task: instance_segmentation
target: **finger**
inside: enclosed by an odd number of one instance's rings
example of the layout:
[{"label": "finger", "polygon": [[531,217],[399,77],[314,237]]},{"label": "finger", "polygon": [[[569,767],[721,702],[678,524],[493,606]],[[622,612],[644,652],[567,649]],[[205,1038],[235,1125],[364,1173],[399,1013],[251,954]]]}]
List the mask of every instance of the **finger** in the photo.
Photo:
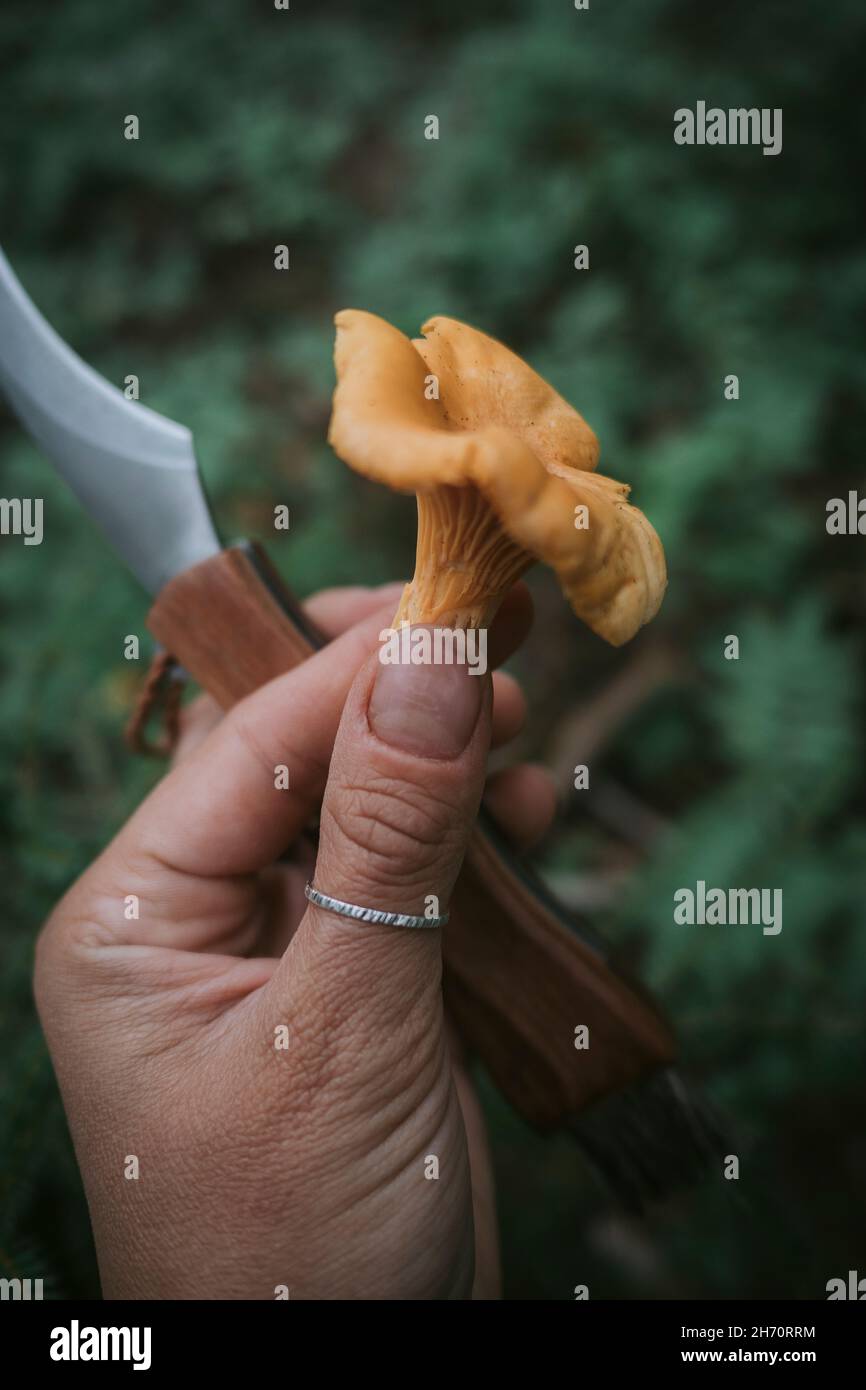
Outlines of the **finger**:
[{"label": "finger", "polygon": [[332,639],[372,614],[390,606],[393,614],[397,609],[404,587],[403,582],[391,582],[378,587],[349,586],[335,587],[320,591],[304,600],[303,607],[306,614],[325,636]]},{"label": "finger", "polygon": [[[509,742],[519,733],[525,722],[527,710],[526,698],[518,682],[508,673],[496,672],[493,677],[494,702],[493,707],[491,746],[497,748]],[[204,741],[221,720],[224,712],[213,698],[205,693],[185,707],[181,715],[179,737],[172,756],[173,766],[191,755]]]},{"label": "finger", "polygon": [[[481,798],[490,726],[491,687],[488,676],[474,676],[465,665],[383,665],[373,656],[359,673],[346,700],[324,799],[314,885],[319,891],[346,902],[389,912],[417,915],[445,913]],[[422,1014],[430,1028],[441,1015],[441,946],[439,929],[414,929],[358,922],[311,905],[273,984],[290,990],[299,955],[321,1001],[334,1017],[361,1010],[385,1029],[396,1027],[416,1000],[423,1003]]]},{"label": "finger", "polygon": [[[397,606],[404,587],[401,581],[375,587],[349,586],[326,589],[307,598],[302,605],[306,614],[327,639],[333,639],[371,614],[381,612],[390,605]],[[203,694],[186,706],[181,713],[179,736],[172,754],[172,764],[177,763],[194,751],[204,740],[222,718],[223,710],[209,695]]]},{"label": "finger", "polygon": [[[507,672],[495,672],[493,679],[494,698],[492,732],[492,747],[497,748],[511,741],[522,730],[527,714],[526,698],[517,680]],[[197,748],[217,725],[223,716],[223,711],[214,699],[205,692],[184,708],[181,714],[179,737],[172,756],[172,763],[180,762]],[[350,610],[354,612],[364,607],[360,602]],[[361,611],[360,617],[367,616]]]},{"label": "finger", "polygon": [[484,803],[507,837],[516,848],[523,850],[530,848],[541,840],[550,828],[556,813],[557,794],[555,781],[547,769],[533,764],[522,764],[491,775],[485,790]]},{"label": "finger", "polygon": [[497,671],[493,677],[493,705],[491,746],[497,748],[509,742],[520,732],[526,719],[527,705],[522,689],[516,679],[508,673]]},{"label": "finger", "polygon": [[[393,617],[393,592],[386,603],[289,673],[272,681],[236,706],[159,785],[121,833],[124,839],[179,871],[221,877],[252,872],[277,859],[313,815],[324,789],[333,741],[351,679]],[[508,595],[490,635],[492,660],[504,659],[531,623],[531,600],[520,584]]]},{"label": "finger", "polygon": [[[524,764],[490,775],[486,784],[483,802],[508,840],[519,852],[530,849],[542,839],[549,829],[556,812],[557,794],[555,781],[547,769],[534,765]],[[279,908],[269,915],[255,948],[256,955],[278,957],[284,953],[306,909],[303,893],[303,879],[293,858],[293,867],[291,873],[283,866],[275,867],[272,878]],[[315,860],[302,838],[293,855],[301,854],[308,878],[312,878]]]},{"label": "finger", "polygon": [[268,683],[229,711],[206,739],[157,786],[120,833],[125,844],[173,869],[190,874],[222,877],[251,873],[276,860],[300,832],[318,807],[325,785],[333,742],[346,695],[356,672],[377,643],[378,634],[391,615],[391,604],[355,625],[289,673]]}]

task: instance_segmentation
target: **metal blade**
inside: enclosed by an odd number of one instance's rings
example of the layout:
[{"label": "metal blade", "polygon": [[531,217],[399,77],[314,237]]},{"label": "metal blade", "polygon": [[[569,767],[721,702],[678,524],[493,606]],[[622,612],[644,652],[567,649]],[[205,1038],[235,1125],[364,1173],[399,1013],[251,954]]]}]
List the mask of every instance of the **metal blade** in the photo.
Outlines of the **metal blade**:
[{"label": "metal blade", "polygon": [[170,577],[215,553],[220,546],[200,480],[190,430],[127,397],[84,363],[62,340],[32,304],[0,248],[0,385],[17,415],[143,585],[155,594]]}]

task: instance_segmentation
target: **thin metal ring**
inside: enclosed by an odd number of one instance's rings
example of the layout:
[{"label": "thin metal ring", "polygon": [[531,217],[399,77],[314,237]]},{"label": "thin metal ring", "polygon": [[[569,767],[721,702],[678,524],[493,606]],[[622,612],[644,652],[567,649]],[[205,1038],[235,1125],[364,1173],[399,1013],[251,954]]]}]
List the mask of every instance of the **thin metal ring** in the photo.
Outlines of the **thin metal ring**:
[{"label": "thin metal ring", "polygon": [[407,928],[439,928],[449,921],[449,913],[431,917],[391,912],[356,905],[332,897],[317,890],[308,882],[305,887],[305,895],[308,901],[323,909],[358,921]]}]

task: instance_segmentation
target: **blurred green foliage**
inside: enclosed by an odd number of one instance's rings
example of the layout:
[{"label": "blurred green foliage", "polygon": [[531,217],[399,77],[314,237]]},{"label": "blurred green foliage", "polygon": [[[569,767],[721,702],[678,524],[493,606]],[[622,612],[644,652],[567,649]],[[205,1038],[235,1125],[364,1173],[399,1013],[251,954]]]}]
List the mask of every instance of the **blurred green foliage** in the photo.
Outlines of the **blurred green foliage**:
[{"label": "blurred green foliage", "polygon": [[[577,13],[567,0],[307,5],[276,12],[267,1],[79,0],[63,7],[7,0],[0,12],[0,236],[23,281],[60,332],[115,383],[136,372],[145,402],[191,425],[223,534],[267,534],[275,502],[291,505],[292,532],[270,549],[296,588],[390,578],[411,568],[413,507],[350,475],[326,449],[333,311],[350,304],[383,314],[410,332],[434,312],[465,318],[515,346],[585,413],[601,438],[605,471],[628,480],[665,541],[671,582],[661,617],[632,647],[614,653],[576,625],[545,578],[534,581],[539,619],[522,664],[533,712],[521,751],[545,757],[560,718],[653,647],[665,653],[671,669],[592,760],[593,786],[617,789],[619,805],[651,812],[652,836],[600,817],[594,797],[574,792],[542,853],[545,868],[626,882],[600,919],[659,992],[677,1023],[690,1066],[731,1117],[744,1165],[740,1184],[715,1182],[641,1225],[615,1212],[568,1141],[532,1137],[485,1086],[500,1182],[508,1294],[520,1298],[566,1298],[579,1281],[596,1297],[822,1297],[826,1280],[864,1261],[866,822],[862,793],[864,538],[826,536],[825,501],[863,483],[866,275],[861,178],[863,7],[854,0],[733,0],[715,7],[682,0],[623,0]],[[155,773],[124,754],[120,730],[138,678],[121,656],[126,632],[143,633],[144,598],[10,416],[0,419],[0,494],[45,497],[46,539],[38,549],[4,537],[0,554],[3,939],[0,943],[0,1272],[45,1277],[50,1293],[94,1295],[98,1290],[83,1197],[29,991],[32,942],[45,913],[142,795]],[[783,108],[784,152],[773,159],[750,147],[681,148],[672,143],[673,109],[696,103]],[[710,884],[784,888],[784,929],[674,927],[672,893],[702,877]],[[274,244],[291,246],[291,272],[273,271]],[[573,270],[574,244],[590,246],[590,272]],[[740,661],[722,659],[726,634],[740,636]],[[738,373],[741,399],[724,401],[723,378]],[[422,138],[426,114],[439,115],[440,141]],[[140,140],[122,138],[128,113],[140,117]]]}]

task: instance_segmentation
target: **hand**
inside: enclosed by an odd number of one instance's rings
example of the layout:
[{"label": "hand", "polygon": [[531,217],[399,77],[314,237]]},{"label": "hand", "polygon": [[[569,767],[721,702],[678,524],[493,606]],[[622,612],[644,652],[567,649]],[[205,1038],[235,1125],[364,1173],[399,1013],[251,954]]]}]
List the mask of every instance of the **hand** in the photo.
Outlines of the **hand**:
[{"label": "hand", "polygon": [[[523,696],[510,676],[471,676],[463,666],[383,667],[375,653],[377,633],[391,621],[399,588],[332,591],[309,601],[308,612],[334,640],[299,668],[268,684],[222,718],[207,697],[189,709],[175,766],[59,904],[39,938],[35,985],[38,1006],[56,1068],[90,1205],[104,1294],[109,1298],[274,1298],[284,1285],[293,1299],[466,1298],[496,1296],[498,1279],[491,1178],[479,1110],[442,1009],[440,933],[358,923],[308,905],[302,890],[308,878],[333,897],[390,910],[422,913],[429,894],[446,910],[482,793],[488,743],[511,739],[523,721]],[[552,786],[540,770],[523,766],[491,778],[487,801],[507,831],[524,842],[545,829],[553,809]],[[501,662],[524,636],[530,621],[528,594],[518,585],[490,634],[491,661]],[[322,801],[318,856],[304,832]],[[288,767],[290,789],[274,786],[278,766]]]}]

